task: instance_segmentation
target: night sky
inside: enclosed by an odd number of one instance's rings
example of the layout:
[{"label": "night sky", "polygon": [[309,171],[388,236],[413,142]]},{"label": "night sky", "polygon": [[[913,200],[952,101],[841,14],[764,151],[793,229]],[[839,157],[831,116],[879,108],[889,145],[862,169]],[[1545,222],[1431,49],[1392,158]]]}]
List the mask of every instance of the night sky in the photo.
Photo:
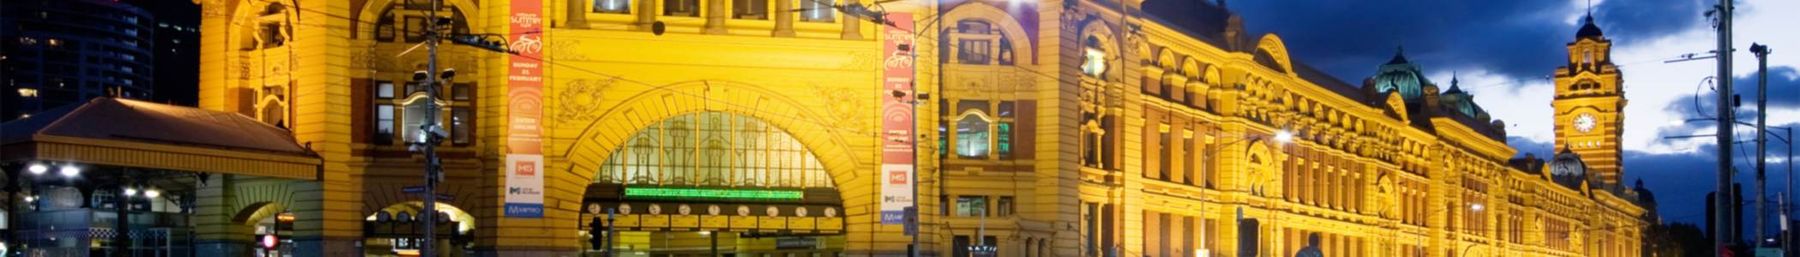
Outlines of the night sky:
[{"label": "night sky", "polygon": [[[1551,74],[1565,62],[1567,45],[1590,9],[1597,23],[1614,43],[1613,60],[1624,73],[1628,102],[1624,140],[1626,184],[1641,178],[1656,194],[1662,217],[1673,222],[1704,224],[1704,194],[1713,190],[1716,152],[1712,137],[1689,140],[1659,139],[1671,135],[1713,134],[1712,122],[1687,123],[1682,120],[1712,117],[1714,92],[1700,80],[1716,73],[1714,60],[1664,64],[1685,54],[1710,52],[1717,43],[1711,21],[1701,15],[1714,1],[1673,0],[1589,1],[1579,0],[1449,1],[1374,0],[1370,1],[1293,0],[1287,1],[1230,1],[1226,5],[1243,16],[1246,28],[1254,33],[1276,32],[1285,42],[1296,61],[1308,63],[1356,85],[1403,46],[1407,58],[1422,65],[1430,79],[1446,87],[1455,73],[1464,89],[1474,93],[1478,103],[1508,124],[1509,143],[1522,152],[1545,156],[1552,154]],[[1755,59],[1747,50],[1752,41],[1771,45],[1770,126],[1800,126],[1800,58],[1790,58],[1787,52],[1800,53],[1800,34],[1791,29],[1800,23],[1800,1],[1760,0],[1738,2],[1734,46],[1742,50],[1733,58],[1736,87],[1744,102],[1740,120],[1754,123]],[[1785,184],[1784,144],[1770,138],[1770,197]],[[1754,144],[1745,143],[1734,163],[1744,171],[1752,169]],[[1752,198],[1751,172],[1741,172],[1746,198]],[[1749,142],[1753,129],[1740,127],[1740,140]],[[1699,113],[1695,108],[1695,93],[1700,94]]]}]

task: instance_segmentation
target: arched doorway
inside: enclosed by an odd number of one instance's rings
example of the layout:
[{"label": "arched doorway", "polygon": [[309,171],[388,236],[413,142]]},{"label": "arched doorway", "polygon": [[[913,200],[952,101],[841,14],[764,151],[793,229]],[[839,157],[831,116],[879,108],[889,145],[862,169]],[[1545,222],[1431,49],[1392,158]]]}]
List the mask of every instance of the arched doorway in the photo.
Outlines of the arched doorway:
[{"label": "arched doorway", "polygon": [[[368,215],[364,220],[364,256],[418,256],[424,229],[424,221],[419,219],[424,204],[416,201],[391,205]],[[472,256],[471,249],[476,225],[474,217],[458,207],[443,203],[438,203],[437,208],[440,215],[436,216],[436,234],[434,246],[439,256]]]},{"label": "arched doorway", "polygon": [[586,236],[586,255],[598,256],[606,249],[613,250],[612,256],[672,256],[722,254],[737,256],[834,256],[843,252],[845,243],[842,200],[834,181],[812,151],[786,131],[751,116],[709,111],[677,115],[651,124],[632,135],[600,166],[583,199],[584,207],[580,217]]}]

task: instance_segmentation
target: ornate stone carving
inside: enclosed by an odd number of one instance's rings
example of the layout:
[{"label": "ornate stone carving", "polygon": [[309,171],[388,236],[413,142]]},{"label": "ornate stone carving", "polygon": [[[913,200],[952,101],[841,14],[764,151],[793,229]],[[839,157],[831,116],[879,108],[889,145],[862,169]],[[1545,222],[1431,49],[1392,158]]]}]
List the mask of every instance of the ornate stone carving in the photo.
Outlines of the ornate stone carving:
[{"label": "ornate stone carving", "polygon": [[[835,128],[848,128],[852,131],[860,131],[855,128],[866,128],[870,124],[868,116],[870,112],[865,112],[873,107],[868,96],[859,94],[854,90],[845,90],[814,85],[815,95],[822,99],[834,99],[826,102],[823,112],[825,125]],[[830,130],[838,133],[841,130]],[[889,96],[884,91],[883,96]]]},{"label": "ornate stone carving", "polygon": [[560,40],[547,42],[543,43],[549,48],[546,58],[551,58],[557,61],[588,61],[592,60],[581,51],[581,46],[585,44],[581,40],[569,39],[562,39]]},{"label": "ornate stone carving", "polygon": [[568,122],[593,120],[599,117],[604,99],[604,91],[617,81],[613,78],[605,79],[577,79],[567,82],[556,96],[559,104],[554,117],[553,121],[564,121]]}]

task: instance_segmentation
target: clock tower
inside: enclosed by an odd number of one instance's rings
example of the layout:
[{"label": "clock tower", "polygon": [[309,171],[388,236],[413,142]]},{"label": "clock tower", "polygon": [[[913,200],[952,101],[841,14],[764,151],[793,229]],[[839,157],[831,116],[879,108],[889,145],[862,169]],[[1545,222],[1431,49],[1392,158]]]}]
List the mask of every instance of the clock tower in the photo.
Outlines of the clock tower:
[{"label": "clock tower", "polygon": [[1555,122],[1555,149],[1568,149],[1578,155],[1587,166],[1587,173],[1608,184],[1619,185],[1622,174],[1620,136],[1622,136],[1623,109],[1627,101],[1623,97],[1622,76],[1610,56],[1611,42],[1594,23],[1593,18],[1590,14],[1578,31],[1574,41],[1567,44],[1568,54],[1565,66],[1557,68],[1555,72],[1555,93],[1553,103]]}]

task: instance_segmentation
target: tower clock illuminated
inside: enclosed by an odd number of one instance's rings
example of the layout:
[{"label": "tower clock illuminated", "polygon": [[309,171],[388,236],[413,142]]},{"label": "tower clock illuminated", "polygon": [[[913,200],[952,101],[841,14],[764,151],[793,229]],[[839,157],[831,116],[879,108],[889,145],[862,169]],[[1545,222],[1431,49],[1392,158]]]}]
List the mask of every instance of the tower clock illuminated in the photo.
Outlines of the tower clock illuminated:
[{"label": "tower clock illuminated", "polygon": [[1596,125],[1596,119],[1592,114],[1588,114],[1584,113],[1577,116],[1572,122],[1576,130],[1583,133],[1587,133],[1591,132]]}]

